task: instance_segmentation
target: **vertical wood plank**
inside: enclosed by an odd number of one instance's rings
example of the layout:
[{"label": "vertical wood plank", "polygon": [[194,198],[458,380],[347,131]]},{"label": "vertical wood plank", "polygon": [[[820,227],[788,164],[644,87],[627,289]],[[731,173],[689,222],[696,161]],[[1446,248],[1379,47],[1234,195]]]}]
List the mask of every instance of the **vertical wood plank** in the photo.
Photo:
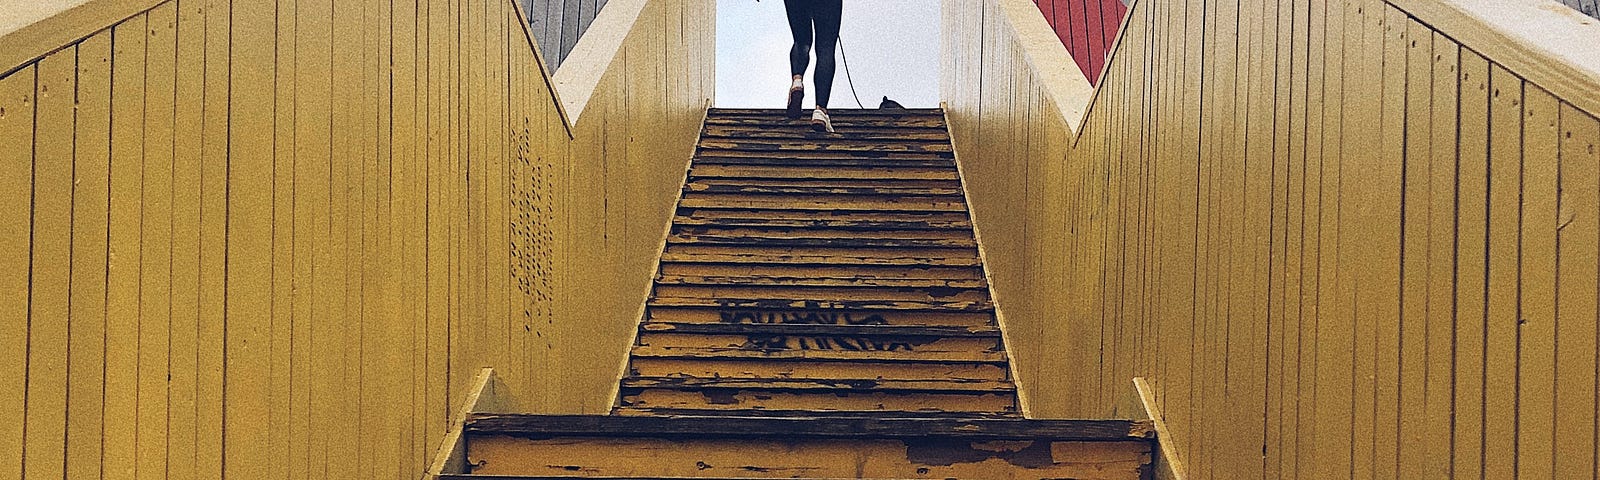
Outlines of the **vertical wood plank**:
[{"label": "vertical wood plank", "polygon": [[[274,428],[269,422],[270,335],[272,307],[272,223],[259,221],[272,216],[273,138],[265,133],[272,130],[274,103],[272,95],[274,56],[272,47],[261,39],[273,37],[275,24],[272,5],[250,2],[233,5],[230,11],[232,57],[229,63],[229,138],[227,226],[227,286],[225,338],[226,383],[224,391],[224,445],[266,445]],[[230,448],[224,451],[224,476],[250,476],[266,470],[268,466],[285,460],[264,455],[262,450]]]},{"label": "vertical wood plank", "polygon": [[1404,183],[1403,202],[1400,206],[1403,232],[1401,307],[1399,319],[1398,368],[1398,472],[1401,477],[1414,478],[1421,476],[1426,416],[1427,325],[1431,318],[1432,265],[1430,255],[1435,195],[1443,196],[1445,192],[1432,190],[1431,173],[1434,166],[1432,152],[1432,31],[1413,19],[1403,19],[1394,28],[1404,30],[1405,65],[1398,73],[1404,77],[1406,88],[1403,93],[1404,111]]},{"label": "vertical wood plank", "polygon": [[227,268],[227,222],[230,107],[229,100],[231,3],[223,0],[208,0],[205,6],[205,81],[203,99],[202,147],[200,273],[200,318],[197,336],[197,362],[200,367],[197,382],[197,414],[196,476],[202,478],[223,478],[224,404],[224,338]]},{"label": "vertical wood plank", "polygon": [[268,474],[294,479],[309,478],[310,390],[312,369],[309,362],[310,327],[312,320],[310,302],[315,293],[309,281],[311,259],[310,244],[313,215],[300,209],[300,202],[310,198],[296,189],[326,184],[302,175],[301,170],[315,168],[312,160],[296,161],[299,153],[297,119],[300,54],[299,2],[284,0],[276,4],[275,63],[273,73],[273,140],[271,214],[271,301],[269,337],[269,422],[280,427],[272,429],[265,450],[275,457],[284,459],[270,464]]},{"label": "vertical wood plank", "polygon": [[1485,362],[1486,338],[1485,334],[1488,255],[1488,187],[1489,65],[1483,58],[1470,50],[1462,49],[1460,53],[1460,87],[1458,157],[1458,274],[1454,360],[1455,376],[1453,411],[1453,474],[1461,477],[1479,478],[1483,468]]},{"label": "vertical wood plank", "polygon": [[1431,201],[1429,208],[1428,289],[1425,350],[1426,360],[1423,427],[1418,444],[1422,460],[1418,474],[1426,478],[1450,478],[1451,451],[1449,439],[1451,435],[1454,358],[1456,278],[1459,269],[1455,262],[1458,238],[1457,158],[1458,90],[1458,46],[1443,35],[1424,28],[1414,40],[1432,43],[1432,77],[1430,138],[1415,141],[1430,141],[1429,193]]},{"label": "vertical wood plank", "polygon": [[171,304],[169,406],[169,461],[167,478],[178,480],[197,479],[197,434],[198,355],[200,239],[200,189],[202,174],[202,151],[205,42],[204,4],[202,0],[177,1],[176,51],[175,128],[172,180]]},{"label": "vertical wood plank", "polygon": [[1555,421],[1554,410],[1557,328],[1556,307],[1556,228],[1558,224],[1559,102],[1548,92],[1530,84],[1525,89],[1523,132],[1523,155],[1521,287],[1518,344],[1517,474],[1521,478],[1553,478]]},{"label": "vertical wood plank", "polygon": [[107,478],[122,479],[134,478],[137,470],[137,420],[139,306],[141,233],[140,228],[143,154],[145,137],[145,93],[146,18],[142,15],[116,26],[113,33],[112,82],[110,228],[108,262],[107,328],[104,443],[106,450],[103,471]]},{"label": "vertical wood plank", "polygon": [[145,58],[145,115],[142,186],[140,308],[138,339],[138,478],[165,478],[168,469],[169,371],[170,332],[172,319],[171,286],[173,171],[176,53],[176,4],[168,3],[150,11],[147,18],[148,48]]},{"label": "vertical wood plank", "polygon": [[1484,475],[1489,478],[1511,478],[1515,476],[1516,446],[1515,415],[1506,415],[1517,410],[1516,381],[1519,265],[1520,249],[1519,233],[1522,180],[1522,82],[1501,66],[1490,64],[1489,155],[1488,282],[1486,339],[1488,346],[1486,354]]},{"label": "vertical wood plank", "polygon": [[1560,201],[1557,228],[1557,248],[1556,363],[1554,400],[1555,418],[1554,475],[1558,478],[1592,478],[1596,471],[1596,441],[1594,429],[1596,422],[1596,325],[1593,319],[1600,315],[1595,301],[1600,292],[1595,282],[1600,278],[1600,264],[1597,260],[1596,238],[1600,238],[1600,154],[1600,123],[1593,117],[1563,102],[1560,109],[1559,180]]},{"label": "vertical wood plank", "polygon": [[105,373],[107,259],[111,67],[111,34],[108,30],[88,38],[77,47],[77,116],[74,129],[72,249],[71,298],[68,356],[68,392],[66,446],[66,478],[96,479],[101,477]]},{"label": "vertical wood plank", "polygon": [[[28,264],[30,273],[26,336],[26,393],[25,416],[23,476],[27,478],[52,478],[64,476],[67,393],[67,369],[72,223],[72,166],[74,127],[76,48],[66,48],[41,59],[37,64],[33,93],[33,139],[15,145],[32,145],[31,262],[12,265],[19,270]],[[18,175],[29,170],[18,169],[7,174]]]},{"label": "vertical wood plank", "polygon": [[[0,327],[9,332],[23,332],[4,336],[4,361],[0,361],[0,379],[4,384],[0,391],[0,406],[12,412],[24,411],[27,382],[27,347],[29,278],[26,269],[9,269],[0,276],[4,323]],[[34,133],[33,94],[37,66],[29,66],[0,79],[0,123],[0,137],[9,145],[31,145]],[[3,155],[5,169],[9,172],[31,172],[27,175],[5,175],[0,190],[0,215],[4,215],[6,225],[31,225],[33,151],[29,149],[7,149]],[[25,415],[6,415],[0,423],[0,473],[9,478],[22,478]],[[0,253],[6,265],[28,265],[31,228],[7,228],[0,236]]]},{"label": "vertical wood plank", "polygon": [[1346,235],[1340,205],[1346,156],[1343,147],[1354,135],[1355,125],[1347,125],[1355,105],[1344,81],[1355,69],[1355,61],[1347,62],[1353,46],[1360,44],[1361,32],[1356,9],[1347,1],[1329,2],[1323,44],[1328,50],[1324,63],[1325,81],[1322,96],[1327,99],[1322,112],[1324,126],[1319,206],[1319,250],[1315,363],[1315,427],[1314,448],[1319,451],[1314,470],[1354,477],[1352,458],[1353,404],[1354,324],[1345,309],[1349,306],[1344,300],[1348,280],[1343,276],[1341,243]]}]

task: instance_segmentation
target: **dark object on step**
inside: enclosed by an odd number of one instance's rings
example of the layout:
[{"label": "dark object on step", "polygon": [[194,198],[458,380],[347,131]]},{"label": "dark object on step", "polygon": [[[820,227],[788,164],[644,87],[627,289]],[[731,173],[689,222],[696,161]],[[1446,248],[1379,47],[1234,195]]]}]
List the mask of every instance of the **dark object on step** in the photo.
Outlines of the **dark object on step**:
[{"label": "dark object on step", "polygon": [[880,109],[899,110],[903,110],[906,108],[899,103],[884,96],[881,102],[879,107]]}]

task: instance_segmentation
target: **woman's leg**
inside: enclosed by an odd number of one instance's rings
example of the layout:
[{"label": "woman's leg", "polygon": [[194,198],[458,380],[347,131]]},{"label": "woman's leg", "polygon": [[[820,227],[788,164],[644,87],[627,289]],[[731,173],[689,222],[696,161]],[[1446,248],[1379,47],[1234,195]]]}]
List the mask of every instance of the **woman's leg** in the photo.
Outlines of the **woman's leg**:
[{"label": "woman's leg", "polygon": [[785,0],[785,8],[794,42],[790,55],[791,67],[791,74],[795,76],[803,75],[809,63],[810,52],[813,41],[812,12],[813,0]]},{"label": "woman's leg", "polygon": [[817,59],[814,81],[817,92],[817,105],[826,109],[830,98],[835,72],[835,48],[837,44],[841,20],[842,0],[812,0],[810,4],[812,8],[812,20],[815,26],[815,47]]}]

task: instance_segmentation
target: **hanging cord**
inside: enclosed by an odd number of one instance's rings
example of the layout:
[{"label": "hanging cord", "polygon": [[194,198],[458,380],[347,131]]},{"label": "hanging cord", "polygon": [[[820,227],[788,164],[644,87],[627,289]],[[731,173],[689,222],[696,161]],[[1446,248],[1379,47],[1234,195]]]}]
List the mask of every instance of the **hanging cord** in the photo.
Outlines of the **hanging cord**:
[{"label": "hanging cord", "polygon": [[864,106],[858,96],[851,76],[847,58],[842,40],[842,36],[838,36],[838,41],[841,57],[847,78],[848,83],[855,101],[860,109],[864,109]]}]

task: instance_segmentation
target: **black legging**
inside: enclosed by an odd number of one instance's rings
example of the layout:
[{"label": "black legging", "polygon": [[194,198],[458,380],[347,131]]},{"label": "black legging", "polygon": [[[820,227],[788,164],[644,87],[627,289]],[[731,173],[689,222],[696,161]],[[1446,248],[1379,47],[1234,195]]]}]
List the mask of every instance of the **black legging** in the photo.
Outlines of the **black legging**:
[{"label": "black legging", "polygon": [[813,45],[813,27],[815,31],[815,49],[818,62],[815,73],[814,83],[817,90],[816,104],[820,107],[827,108],[835,71],[835,53],[841,18],[842,0],[785,0],[786,12],[794,39],[794,44],[791,50],[791,75],[802,75],[806,70]]}]

